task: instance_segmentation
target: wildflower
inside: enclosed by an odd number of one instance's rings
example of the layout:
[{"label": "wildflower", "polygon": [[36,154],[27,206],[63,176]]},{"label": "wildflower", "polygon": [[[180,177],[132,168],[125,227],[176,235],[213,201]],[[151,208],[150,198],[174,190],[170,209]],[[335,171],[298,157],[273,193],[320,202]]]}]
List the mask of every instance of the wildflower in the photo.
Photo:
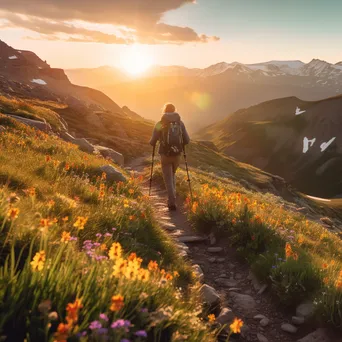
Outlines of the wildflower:
[{"label": "wildflower", "polygon": [[58,313],[54,311],[48,314],[48,319],[51,321],[56,321],[58,318]]},{"label": "wildflower", "polygon": [[173,276],[169,273],[168,272],[165,276],[165,279],[168,280],[172,280],[173,278]]},{"label": "wildflower", "polygon": [[68,218],[70,217],[66,216],[62,218],[63,223],[65,223],[70,219]]},{"label": "wildflower", "polygon": [[53,225],[53,222],[48,219],[41,219],[40,222],[40,226],[43,228],[47,228]]},{"label": "wildflower", "polygon": [[120,243],[116,242],[114,242],[111,247],[109,253],[109,257],[112,261],[113,260],[121,257],[122,253],[122,248]]},{"label": "wildflower", "polygon": [[286,242],[285,249],[286,260],[290,258],[293,258],[294,260],[298,260],[298,254],[294,252],[293,251],[291,246],[288,242],[287,244]]},{"label": "wildflower", "polygon": [[237,222],[237,219],[235,218],[232,219],[232,223],[234,226]]},{"label": "wildflower", "polygon": [[151,271],[156,271],[158,268],[158,263],[155,261],[150,261],[148,265],[148,269]]},{"label": "wildflower", "polygon": [[193,213],[196,213],[198,206],[198,202],[194,202],[192,205],[192,209],[191,209]]},{"label": "wildflower", "polygon": [[112,237],[112,234],[110,233],[106,233],[105,232],[104,237]]},{"label": "wildflower", "polygon": [[139,337],[143,337],[146,338],[147,336],[147,334],[145,330],[140,330],[136,332],[135,335]]},{"label": "wildflower", "polygon": [[50,200],[47,204],[48,208],[50,209],[55,205],[55,201],[54,200]]},{"label": "wildflower", "polygon": [[76,221],[73,226],[79,229],[79,230],[83,230],[86,223],[87,223],[88,219],[87,217],[78,216]]},{"label": "wildflower", "polygon": [[114,329],[127,328],[131,327],[131,322],[129,320],[119,319],[118,320],[114,322],[111,324],[111,328]]},{"label": "wildflower", "polygon": [[107,249],[106,243],[105,245],[104,243],[100,245],[100,250],[102,251],[106,251]]},{"label": "wildflower", "polygon": [[69,171],[70,169],[70,165],[66,163],[64,169],[65,171]]},{"label": "wildflower", "polygon": [[89,328],[89,329],[93,330],[102,328],[102,324],[98,321],[94,321],[90,323]]},{"label": "wildflower", "polygon": [[63,231],[62,234],[61,238],[61,242],[68,243],[70,241],[71,235],[70,237],[70,232]]},{"label": "wildflower", "polygon": [[304,240],[303,236],[299,236],[297,240],[297,241],[299,245],[303,244]]},{"label": "wildflower", "polygon": [[179,277],[180,276],[178,272],[176,271],[174,271],[173,274],[174,277]]},{"label": "wildflower", "polygon": [[326,286],[329,282],[329,278],[328,277],[324,277],[323,280],[323,282]]},{"label": "wildflower", "polygon": [[107,315],[103,313],[102,312],[99,316],[99,318],[107,322],[108,322],[109,319]]},{"label": "wildflower", "polygon": [[244,324],[242,320],[237,318],[235,318],[233,322],[230,326],[230,330],[234,333],[236,334],[241,332],[241,328]]},{"label": "wildflower", "polygon": [[122,309],[124,305],[124,297],[120,295],[114,295],[116,296],[112,296],[111,301],[111,305],[110,310],[116,312],[114,311],[118,311]]},{"label": "wildflower", "polygon": [[139,280],[144,281],[148,281],[150,277],[150,274],[148,270],[144,269],[140,269],[139,271],[138,278]]},{"label": "wildflower", "polygon": [[323,269],[327,269],[328,268],[328,264],[327,263],[323,263],[322,267]]},{"label": "wildflower", "polygon": [[97,233],[96,236],[96,237],[101,238],[102,236],[102,234],[101,233]]},{"label": "wildflower", "polygon": [[51,156],[47,155],[46,154],[45,160],[47,163],[51,161]]},{"label": "wildflower", "polygon": [[98,199],[101,200],[103,200],[105,196],[105,192],[101,190],[99,193]]},{"label": "wildflower", "polygon": [[18,208],[10,208],[7,213],[7,217],[12,220],[16,219],[16,217],[17,219],[20,211]]},{"label": "wildflower", "polygon": [[210,323],[213,323],[214,322],[216,318],[214,314],[210,314],[207,316]]},{"label": "wildflower", "polygon": [[40,271],[44,268],[44,264],[46,259],[46,256],[45,251],[39,251],[41,252],[37,252],[34,257],[32,262],[30,263],[34,272],[36,270]]},{"label": "wildflower", "polygon": [[342,269],[339,273],[339,275],[337,280],[335,284],[337,289],[342,289]]},{"label": "wildflower", "polygon": [[133,190],[135,189],[129,189],[128,193],[129,191],[129,194],[133,195],[135,191]]},{"label": "wildflower", "polygon": [[138,263],[139,265],[141,264],[143,260],[141,258],[137,257],[136,253],[131,253],[128,258],[129,261],[134,261]]},{"label": "wildflower", "polygon": [[68,304],[66,308],[67,313],[67,317],[66,319],[69,324],[73,324],[77,323],[78,319],[78,313],[79,311],[83,306],[80,299],[76,299],[74,303],[68,303]]},{"label": "wildflower", "polygon": [[57,331],[54,335],[55,342],[56,341],[66,341],[69,335],[70,327],[68,324],[60,323],[58,326]]},{"label": "wildflower", "polygon": [[134,221],[135,219],[135,215],[130,215],[129,218],[130,221]]}]

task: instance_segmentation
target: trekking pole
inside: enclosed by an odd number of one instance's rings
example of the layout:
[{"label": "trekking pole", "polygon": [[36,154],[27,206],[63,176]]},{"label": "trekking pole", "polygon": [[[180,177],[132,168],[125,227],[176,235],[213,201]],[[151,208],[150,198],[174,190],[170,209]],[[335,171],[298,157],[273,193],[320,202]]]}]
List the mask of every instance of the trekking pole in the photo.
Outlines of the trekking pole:
[{"label": "trekking pole", "polygon": [[151,196],[151,191],[152,183],[153,173],[154,161],[155,153],[155,149],[156,145],[153,146],[152,159],[151,170],[150,181],[149,192],[149,196]]},{"label": "trekking pole", "polygon": [[193,202],[193,196],[192,192],[191,183],[189,172],[188,166],[186,153],[185,149],[185,145],[183,145],[183,151],[185,163],[187,175],[187,181],[189,185],[190,194],[191,202]]}]

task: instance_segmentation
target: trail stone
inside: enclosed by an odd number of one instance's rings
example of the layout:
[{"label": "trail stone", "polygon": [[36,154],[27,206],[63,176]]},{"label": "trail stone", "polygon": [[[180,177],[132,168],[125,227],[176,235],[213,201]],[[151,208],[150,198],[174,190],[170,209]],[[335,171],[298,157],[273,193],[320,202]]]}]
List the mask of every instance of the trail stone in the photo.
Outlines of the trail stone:
[{"label": "trail stone", "polygon": [[259,295],[263,294],[266,290],[268,287],[268,285],[267,284],[263,284],[260,289],[257,293]]},{"label": "trail stone", "polygon": [[227,308],[223,308],[220,313],[216,320],[219,323],[223,325],[228,324],[229,324],[233,321],[235,316],[232,310],[231,309],[226,307]]},{"label": "trail stone", "polygon": [[241,335],[243,338],[247,338],[248,334],[249,336],[250,330],[250,329],[248,325],[246,324],[244,324],[241,328]]},{"label": "trail stone", "polygon": [[264,318],[260,321],[260,325],[263,327],[265,327],[269,324],[270,320],[268,318]]},{"label": "trail stone", "polygon": [[304,317],[305,320],[310,317],[313,316],[314,312],[314,306],[313,302],[307,302],[300,304],[296,309],[296,316],[300,317]]},{"label": "trail stone", "polygon": [[225,258],[218,258],[217,261],[218,263],[222,263],[225,262]]},{"label": "trail stone", "polygon": [[240,308],[242,312],[245,316],[250,317],[255,313],[256,303],[254,299],[250,295],[235,293],[237,292],[230,292],[230,294],[235,304]]},{"label": "trail stone", "polygon": [[216,244],[216,238],[214,234],[212,233],[210,233],[209,238],[210,242],[210,246],[211,244],[212,246]]},{"label": "trail stone", "polygon": [[305,319],[306,318],[302,317],[293,316],[292,319],[292,323],[296,325],[299,325],[304,324],[305,320]]},{"label": "trail stone", "polygon": [[172,231],[176,230],[176,228],[175,224],[168,222],[160,222],[162,227],[167,230]]},{"label": "trail stone", "polygon": [[218,277],[215,281],[215,283],[216,283],[221,286],[226,287],[236,287],[238,284],[238,282],[233,279],[219,278]]},{"label": "trail stone", "polygon": [[124,182],[126,181],[126,177],[117,169],[114,166],[110,165],[105,165],[99,168],[100,171],[105,173],[107,177],[107,180],[111,182],[118,182],[120,181]]},{"label": "trail stone", "polygon": [[296,329],[298,328],[290,324],[286,323],[285,323],[281,325],[281,329],[286,332],[291,333],[293,334],[297,332],[298,329]]},{"label": "trail stone", "polygon": [[332,342],[327,333],[325,329],[320,328],[304,337],[301,339],[297,341],[299,342]]},{"label": "trail stone", "polygon": [[207,240],[205,237],[195,236],[180,236],[178,240],[185,243],[197,242],[201,242]]},{"label": "trail stone", "polygon": [[215,263],[216,262],[216,258],[214,256],[213,258],[209,258],[208,261],[211,263]]},{"label": "trail stone", "polygon": [[334,223],[329,217],[324,217],[320,218],[320,221],[325,224],[331,227],[335,224]]},{"label": "trail stone", "polygon": [[259,342],[268,342],[268,339],[263,335],[259,333],[257,333],[257,338]]},{"label": "trail stone", "polygon": [[203,281],[204,277],[204,274],[201,268],[198,264],[196,264],[192,266],[193,269],[195,274],[196,274],[199,280],[199,281]]},{"label": "trail stone", "polygon": [[223,248],[221,247],[210,247],[206,250],[210,253],[219,253],[223,251]]},{"label": "trail stone", "polygon": [[257,314],[259,315],[256,315],[252,318],[259,320],[265,319],[267,317],[261,314]]},{"label": "trail stone", "polygon": [[209,305],[211,306],[219,303],[220,302],[220,298],[216,290],[212,287],[206,284],[204,284],[200,289],[200,293],[202,294],[204,301],[205,302]]}]

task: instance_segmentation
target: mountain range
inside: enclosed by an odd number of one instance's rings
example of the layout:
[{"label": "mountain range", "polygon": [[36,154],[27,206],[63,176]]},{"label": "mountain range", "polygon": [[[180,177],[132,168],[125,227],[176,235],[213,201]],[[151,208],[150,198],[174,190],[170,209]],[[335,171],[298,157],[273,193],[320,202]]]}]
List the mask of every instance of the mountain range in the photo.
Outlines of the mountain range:
[{"label": "mountain range", "polygon": [[[45,104],[50,101],[54,103],[53,108],[68,127],[69,131],[76,137],[86,138],[93,143],[107,146],[125,154],[129,157],[141,153],[148,142],[149,135],[152,128],[152,123],[144,119],[126,106],[121,107],[110,98],[100,91],[88,87],[75,85],[70,81],[63,69],[52,68],[33,52],[14,49],[0,40],[0,94],[11,98],[43,100]],[[27,113],[11,113],[9,114],[27,115]],[[59,104],[57,109],[55,103]]]},{"label": "mountain range", "polygon": [[223,118],[227,115],[241,108],[245,108],[266,101],[278,98],[295,96],[311,102],[342,93],[342,62],[334,64],[313,58],[312,62],[306,63],[297,60],[293,61],[272,61],[254,64],[230,63],[222,62],[203,69],[192,69],[180,66],[155,66],[140,77],[135,79],[129,78],[115,68],[109,68],[67,70],[66,72],[74,83],[81,84],[86,79],[88,85],[99,89],[120,103],[124,103],[147,118],[155,120],[160,116],[160,108],[166,102],[173,101],[191,131],[195,131]]}]

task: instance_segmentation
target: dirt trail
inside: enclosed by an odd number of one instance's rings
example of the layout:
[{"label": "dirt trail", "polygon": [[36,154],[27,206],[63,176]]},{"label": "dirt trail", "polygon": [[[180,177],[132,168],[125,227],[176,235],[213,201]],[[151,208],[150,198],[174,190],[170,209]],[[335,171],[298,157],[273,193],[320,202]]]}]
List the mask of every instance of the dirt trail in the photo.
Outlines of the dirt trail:
[{"label": "dirt trail", "polygon": [[[266,289],[253,277],[247,264],[239,260],[234,249],[230,248],[227,240],[211,241],[207,237],[201,236],[190,226],[181,199],[177,200],[178,210],[172,213],[166,208],[167,196],[164,186],[154,183],[152,188],[151,199],[158,219],[161,225],[176,242],[180,246],[182,255],[195,265],[199,265],[204,275],[202,282],[215,288],[221,298],[221,307],[230,308],[237,317],[242,318],[245,323],[245,329],[243,334],[230,339],[233,341],[286,342],[296,341],[314,330],[307,327],[298,327],[298,333],[287,333],[280,328],[283,323],[291,323],[291,314],[285,314],[281,307],[277,307],[267,288]],[[139,172],[143,169],[141,162],[146,158],[140,158],[129,165],[133,170]],[[258,314],[267,317],[261,325],[260,319],[253,318]],[[217,247],[218,252],[211,252],[207,250],[211,247]],[[148,181],[142,190],[148,195]],[[185,242],[189,238],[197,241],[191,242]]]}]

